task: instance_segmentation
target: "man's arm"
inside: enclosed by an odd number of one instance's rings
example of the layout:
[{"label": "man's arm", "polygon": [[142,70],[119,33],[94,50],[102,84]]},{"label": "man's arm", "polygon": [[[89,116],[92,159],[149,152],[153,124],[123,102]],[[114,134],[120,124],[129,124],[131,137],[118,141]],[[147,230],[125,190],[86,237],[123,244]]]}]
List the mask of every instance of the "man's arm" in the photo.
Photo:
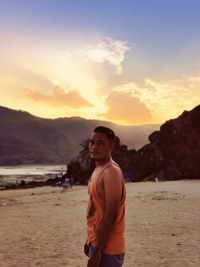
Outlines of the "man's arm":
[{"label": "man's arm", "polygon": [[102,250],[103,250],[105,246],[110,234],[112,230],[112,228],[118,214],[118,210],[120,203],[121,196],[122,190],[122,185],[121,174],[122,176],[120,169],[117,168],[119,167],[113,167],[105,170],[104,176],[103,178],[103,182],[105,193],[105,213],[101,229],[97,231],[97,243],[96,247],[101,249]]},{"label": "man's arm", "polygon": [[86,241],[84,245],[84,254],[89,257],[89,248],[88,239],[86,239]]}]

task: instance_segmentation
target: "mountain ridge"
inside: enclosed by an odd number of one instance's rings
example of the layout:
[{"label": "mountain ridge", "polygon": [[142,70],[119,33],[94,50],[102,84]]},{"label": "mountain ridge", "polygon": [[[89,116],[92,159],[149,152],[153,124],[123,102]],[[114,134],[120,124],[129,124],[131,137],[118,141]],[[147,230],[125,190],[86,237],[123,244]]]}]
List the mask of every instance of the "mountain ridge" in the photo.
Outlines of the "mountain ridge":
[{"label": "mountain ridge", "polygon": [[104,125],[113,129],[120,138],[120,140],[130,148],[138,149],[148,142],[147,138],[150,133],[159,128],[159,125],[155,124],[135,126],[123,126],[111,122],[98,120],[86,119],[79,117],[67,117],[52,119],[48,119],[35,116],[25,111],[10,109],[6,107],[0,106],[0,165],[36,164],[41,164],[52,163],[50,164],[66,163],[77,154],[80,149],[80,143],[89,138],[92,131],[97,125]]}]

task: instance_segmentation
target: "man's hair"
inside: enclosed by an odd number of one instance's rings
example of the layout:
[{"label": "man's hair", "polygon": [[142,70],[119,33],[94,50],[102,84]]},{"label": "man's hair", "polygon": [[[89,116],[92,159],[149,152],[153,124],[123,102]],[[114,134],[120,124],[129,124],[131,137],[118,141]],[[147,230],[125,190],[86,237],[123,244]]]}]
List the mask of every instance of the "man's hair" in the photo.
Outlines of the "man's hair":
[{"label": "man's hair", "polygon": [[102,133],[106,135],[108,139],[114,142],[115,142],[115,136],[116,138],[114,131],[111,129],[107,127],[101,126],[99,126],[95,128],[93,132],[96,133]]}]

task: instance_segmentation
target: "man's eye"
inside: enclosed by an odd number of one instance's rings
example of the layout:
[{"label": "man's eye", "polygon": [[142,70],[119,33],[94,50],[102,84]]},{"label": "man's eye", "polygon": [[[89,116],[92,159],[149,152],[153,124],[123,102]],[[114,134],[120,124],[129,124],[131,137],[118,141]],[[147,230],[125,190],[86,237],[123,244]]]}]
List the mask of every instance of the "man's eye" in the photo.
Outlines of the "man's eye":
[{"label": "man's eye", "polygon": [[102,145],[106,144],[102,141],[97,143],[100,145]]}]

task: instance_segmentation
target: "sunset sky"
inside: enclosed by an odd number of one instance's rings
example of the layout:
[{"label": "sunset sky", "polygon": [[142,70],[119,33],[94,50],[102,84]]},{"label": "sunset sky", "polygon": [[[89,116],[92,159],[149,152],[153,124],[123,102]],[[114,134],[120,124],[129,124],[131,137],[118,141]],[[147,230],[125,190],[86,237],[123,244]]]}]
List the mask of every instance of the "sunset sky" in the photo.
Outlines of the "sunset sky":
[{"label": "sunset sky", "polygon": [[84,118],[108,120],[121,124],[131,125],[135,124],[162,123],[169,119],[177,116],[185,110],[190,110],[200,103],[200,0],[111,0],[107,1],[81,0],[77,1],[65,0],[0,0],[0,105],[15,109],[25,110],[37,116],[48,118],[79,116]]}]

